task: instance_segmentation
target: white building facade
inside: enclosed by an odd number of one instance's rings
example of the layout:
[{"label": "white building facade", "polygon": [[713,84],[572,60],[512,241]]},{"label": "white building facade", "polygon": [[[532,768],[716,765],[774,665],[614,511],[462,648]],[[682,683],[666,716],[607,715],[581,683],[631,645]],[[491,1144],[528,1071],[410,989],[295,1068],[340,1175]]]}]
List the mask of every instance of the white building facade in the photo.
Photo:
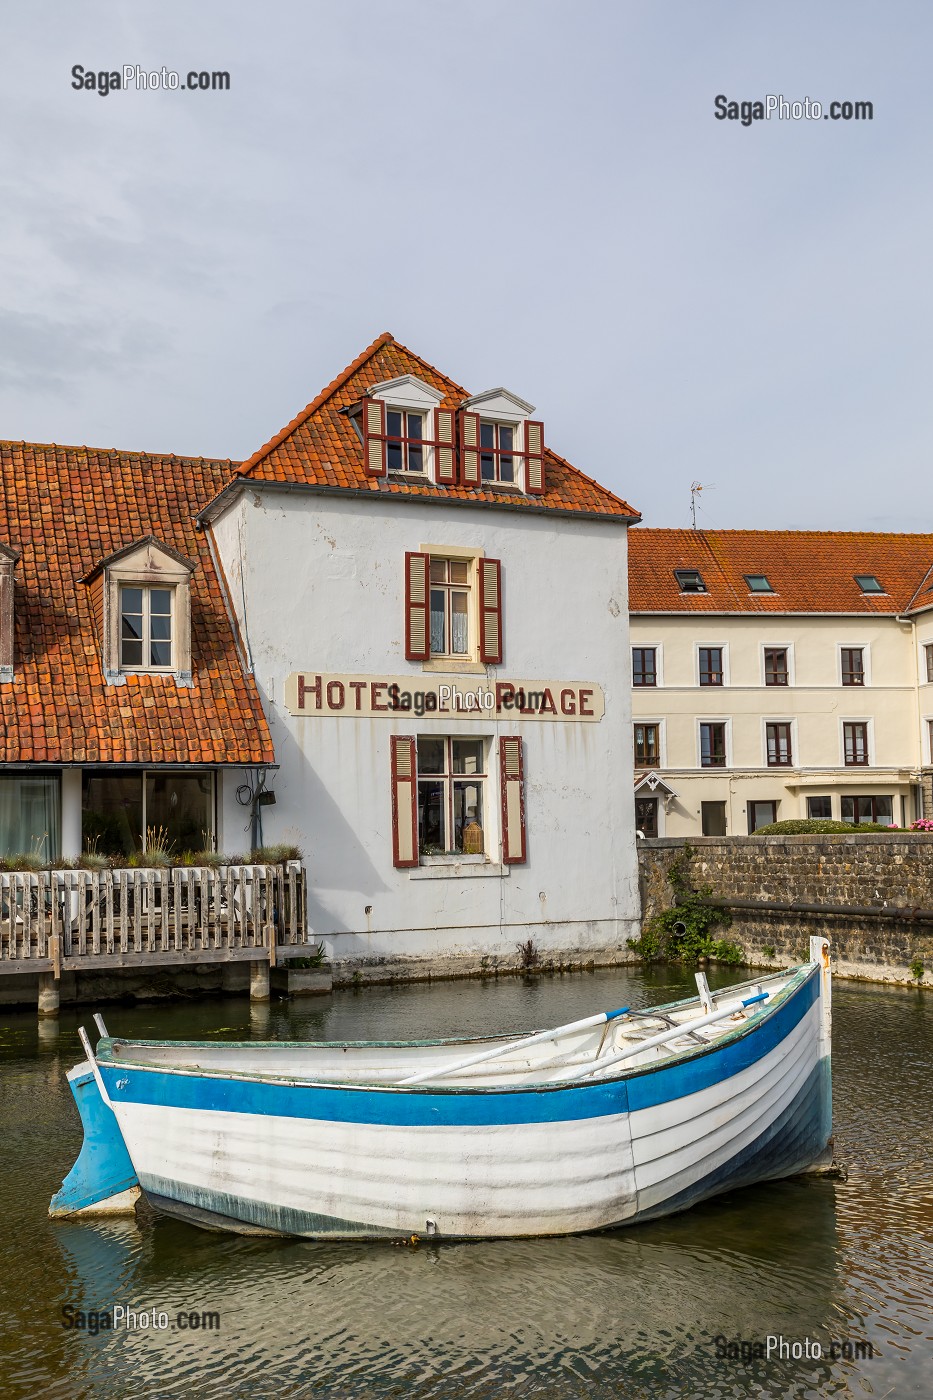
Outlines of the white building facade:
[{"label": "white building facade", "polygon": [[[296,842],[307,858],[311,926],[337,961],[513,955],[530,938],[541,952],[620,950],[637,931],[638,903],[632,772],[626,538],[635,511],[544,448],[543,426],[526,402],[501,389],[473,397],[388,337],[381,338],[268,446],[257,453],[200,517],[222,568],[246,660],[259,687],[279,767],[268,784],[276,804],[265,808],[265,839]],[[237,820],[233,794],[225,792],[224,828]]]},{"label": "white building facade", "polygon": [[686,531],[639,529],[630,536],[633,686],[633,748],[638,829],[646,835],[747,835],[778,820],[805,818],[902,826],[931,813],[931,736],[933,732],[933,595],[929,591],[933,536],[753,531]]}]

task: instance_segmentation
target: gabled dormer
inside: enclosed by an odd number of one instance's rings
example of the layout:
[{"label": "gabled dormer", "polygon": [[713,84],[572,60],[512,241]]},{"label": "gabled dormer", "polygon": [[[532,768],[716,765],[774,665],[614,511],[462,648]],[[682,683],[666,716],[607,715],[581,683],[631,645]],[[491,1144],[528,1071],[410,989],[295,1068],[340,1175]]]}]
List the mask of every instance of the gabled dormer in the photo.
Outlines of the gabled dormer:
[{"label": "gabled dormer", "polygon": [[515,490],[534,495],[544,494],[544,456],[543,423],[531,418],[535,406],[500,386],[463,401],[459,412],[460,476],[461,484]]},{"label": "gabled dormer", "polygon": [[14,602],[14,569],[21,556],[18,551],[0,543],[0,683],[12,682],[14,676],[13,663]]},{"label": "gabled dormer", "polygon": [[350,415],[363,441],[366,471],[370,476],[423,479],[443,485],[456,483],[456,468],[453,411],[441,408],[444,394],[410,373],[374,386]]},{"label": "gabled dormer", "polygon": [[163,675],[186,687],[192,684],[191,647],[191,576],[198,565],[151,535],[136,540],[100,561],[82,580],[89,590],[100,641],[103,673],[108,684],[124,684],[128,674]]}]

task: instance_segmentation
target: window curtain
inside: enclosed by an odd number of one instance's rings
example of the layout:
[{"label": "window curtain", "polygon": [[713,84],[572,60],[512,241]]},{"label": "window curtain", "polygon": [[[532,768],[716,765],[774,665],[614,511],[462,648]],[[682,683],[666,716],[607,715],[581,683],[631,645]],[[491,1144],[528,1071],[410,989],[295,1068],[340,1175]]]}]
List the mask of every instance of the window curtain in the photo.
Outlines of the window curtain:
[{"label": "window curtain", "polygon": [[56,860],[60,852],[61,820],[61,792],[59,775],[5,774],[0,777],[0,855],[28,854],[44,860]]}]

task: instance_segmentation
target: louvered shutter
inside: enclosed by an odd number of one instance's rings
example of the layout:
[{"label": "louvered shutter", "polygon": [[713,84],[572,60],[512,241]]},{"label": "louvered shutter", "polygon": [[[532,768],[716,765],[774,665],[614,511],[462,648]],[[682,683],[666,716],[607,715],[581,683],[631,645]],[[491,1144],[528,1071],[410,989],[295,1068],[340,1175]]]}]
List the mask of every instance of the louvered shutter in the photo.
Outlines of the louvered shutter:
[{"label": "louvered shutter", "polygon": [[509,864],[527,862],[523,760],[523,740],[519,737],[502,737],[499,742],[502,825],[502,862]]},{"label": "louvered shutter", "polygon": [[406,659],[426,661],[430,654],[430,640],[428,610],[429,596],[429,578],[430,558],[426,553],[406,552],[405,559],[405,633]]},{"label": "louvered shutter", "polygon": [[478,485],[480,481],[479,431],[480,415],[462,410],[459,415],[460,461],[460,483],[466,485]]},{"label": "louvered shutter", "polygon": [[392,825],[394,866],[402,868],[416,866],[419,862],[417,818],[417,788],[416,743],[414,737],[393,735],[391,741]]},{"label": "louvered shutter", "polygon": [[526,420],[524,427],[525,457],[525,484],[528,494],[543,495],[545,490],[544,465],[543,422]]},{"label": "louvered shutter", "polygon": [[454,485],[457,479],[454,440],[454,415],[452,411],[438,408],[434,410],[434,430],[436,461],[436,480],[439,484]]},{"label": "louvered shutter", "polygon": [[364,397],[362,404],[362,415],[364,458],[364,464],[367,474],[374,476],[385,476],[387,469],[385,405],[384,401]]},{"label": "louvered shutter", "polygon": [[482,558],[478,563],[479,581],[480,661],[485,664],[501,664],[503,657],[502,601],[501,590],[501,565],[499,560]]}]

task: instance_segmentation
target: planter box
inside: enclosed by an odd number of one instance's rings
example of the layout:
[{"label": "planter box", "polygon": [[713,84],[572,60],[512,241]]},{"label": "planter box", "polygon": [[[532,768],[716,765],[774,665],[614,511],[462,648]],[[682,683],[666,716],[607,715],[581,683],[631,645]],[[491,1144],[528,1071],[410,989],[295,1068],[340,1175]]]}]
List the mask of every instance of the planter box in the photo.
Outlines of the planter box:
[{"label": "planter box", "polygon": [[326,963],[317,968],[291,968],[286,962],[272,968],[272,990],[291,996],[329,995],[333,986],[333,973],[331,965]]}]

